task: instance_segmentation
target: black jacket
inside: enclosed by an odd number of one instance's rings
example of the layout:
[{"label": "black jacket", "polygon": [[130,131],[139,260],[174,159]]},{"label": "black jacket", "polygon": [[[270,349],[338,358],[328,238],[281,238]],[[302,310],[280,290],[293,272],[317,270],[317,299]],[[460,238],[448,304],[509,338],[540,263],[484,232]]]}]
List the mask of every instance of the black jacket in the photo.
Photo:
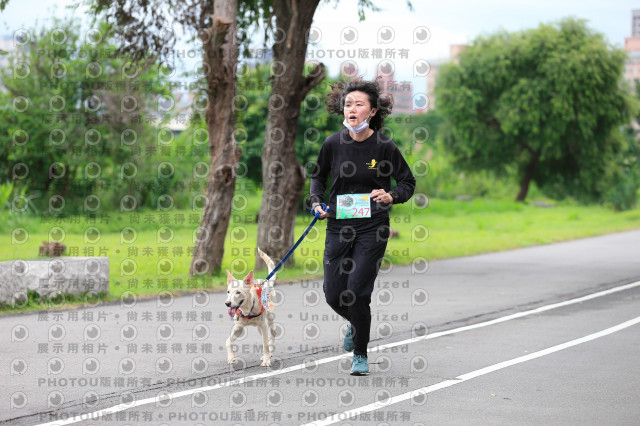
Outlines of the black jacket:
[{"label": "black jacket", "polygon": [[[397,146],[390,138],[376,131],[367,139],[361,142],[356,142],[351,138],[347,129],[343,130],[327,137],[320,150],[310,182],[310,202],[324,202],[327,178],[331,172],[332,178],[329,203],[330,209],[330,217],[335,218],[336,212],[336,200],[338,195],[347,194],[364,193],[368,194],[375,189],[383,189],[387,192],[391,191],[391,176],[395,179],[397,185],[393,189],[398,196],[394,203],[403,203],[409,200],[414,192],[416,180]],[[372,207],[371,217],[388,217],[388,211],[391,204],[379,203],[371,201]]]}]

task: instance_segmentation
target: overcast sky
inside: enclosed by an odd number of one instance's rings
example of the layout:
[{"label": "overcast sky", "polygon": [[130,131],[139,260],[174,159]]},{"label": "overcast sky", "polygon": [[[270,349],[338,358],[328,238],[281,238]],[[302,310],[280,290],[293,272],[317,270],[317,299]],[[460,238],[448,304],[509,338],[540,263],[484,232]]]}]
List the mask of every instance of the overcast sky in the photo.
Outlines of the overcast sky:
[{"label": "overcast sky", "polygon": [[[358,21],[356,0],[341,0],[337,9],[333,0],[328,4],[322,3],[315,15],[312,37],[316,42],[310,45],[308,57],[312,55],[326,64],[331,75],[337,75],[341,63],[348,59],[354,60],[360,74],[370,77],[374,76],[380,59],[348,58],[349,53],[358,48],[370,55],[377,49],[382,49],[383,56],[395,54],[395,58],[390,58],[395,65],[395,76],[397,80],[405,80],[414,83],[415,92],[425,92],[425,78],[415,73],[415,62],[422,60],[432,61],[449,56],[449,45],[470,43],[477,36],[502,29],[513,31],[536,27],[543,22],[548,23],[570,16],[586,19],[589,27],[604,34],[610,43],[622,47],[626,36],[630,36],[631,26],[631,11],[635,8],[640,8],[640,3],[626,0],[447,0],[413,0],[414,12],[409,11],[404,0],[373,0],[383,10],[379,12],[367,12],[367,19],[362,23]],[[41,23],[53,14],[60,16],[71,13],[62,6],[72,3],[67,0],[11,0],[6,10],[0,14],[1,32],[6,36],[11,36],[15,30],[33,25],[36,19]],[[259,33],[257,43],[261,46],[263,36]],[[424,41],[424,34],[429,34],[428,41]]]}]

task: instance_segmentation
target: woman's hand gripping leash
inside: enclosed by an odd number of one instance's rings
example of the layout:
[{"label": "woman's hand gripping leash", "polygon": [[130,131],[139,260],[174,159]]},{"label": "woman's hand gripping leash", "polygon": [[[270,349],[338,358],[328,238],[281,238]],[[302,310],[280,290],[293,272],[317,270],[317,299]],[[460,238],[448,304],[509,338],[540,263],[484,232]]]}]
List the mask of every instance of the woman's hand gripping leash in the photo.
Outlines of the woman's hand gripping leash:
[{"label": "woman's hand gripping leash", "polygon": [[317,219],[322,220],[329,216],[329,208],[326,204],[322,203],[318,203],[313,206],[311,210],[311,214],[315,216]]}]

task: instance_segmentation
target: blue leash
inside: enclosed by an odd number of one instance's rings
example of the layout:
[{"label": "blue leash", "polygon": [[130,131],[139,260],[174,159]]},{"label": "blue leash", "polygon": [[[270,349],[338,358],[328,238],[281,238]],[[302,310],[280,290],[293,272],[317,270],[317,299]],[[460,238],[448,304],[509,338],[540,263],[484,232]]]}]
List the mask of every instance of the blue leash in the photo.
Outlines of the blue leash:
[{"label": "blue leash", "polygon": [[[319,218],[321,214],[318,212],[314,213],[312,208],[311,212],[314,216],[313,220],[298,240],[274,269],[267,277],[266,280],[267,281],[277,272],[290,256],[310,231],[315,224]],[[329,208],[325,203],[320,203],[319,204],[325,212],[329,212]]]}]

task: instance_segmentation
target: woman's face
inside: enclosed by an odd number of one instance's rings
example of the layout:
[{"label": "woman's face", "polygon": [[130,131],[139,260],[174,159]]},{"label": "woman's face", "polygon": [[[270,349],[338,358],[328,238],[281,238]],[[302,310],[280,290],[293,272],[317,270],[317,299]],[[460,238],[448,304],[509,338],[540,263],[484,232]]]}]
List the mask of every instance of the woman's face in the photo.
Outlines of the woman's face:
[{"label": "woman's face", "polygon": [[371,112],[372,108],[367,94],[360,91],[352,91],[345,98],[344,108],[343,113],[349,124],[354,127],[364,121],[371,111],[370,119],[374,115],[376,111]]}]

